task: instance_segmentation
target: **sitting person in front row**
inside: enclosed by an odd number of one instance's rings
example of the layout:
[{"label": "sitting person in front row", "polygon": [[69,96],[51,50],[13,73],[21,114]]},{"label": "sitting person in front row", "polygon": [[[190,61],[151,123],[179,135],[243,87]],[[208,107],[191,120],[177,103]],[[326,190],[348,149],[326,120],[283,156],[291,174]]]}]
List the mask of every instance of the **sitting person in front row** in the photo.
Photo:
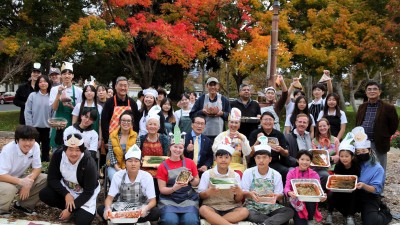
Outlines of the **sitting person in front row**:
[{"label": "sitting person in front row", "polygon": [[[154,187],[153,177],[147,172],[140,170],[141,162],[141,151],[136,144],[129,148],[129,149],[125,155],[125,163],[126,169],[120,170],[114,174],[108,194],[103,206],[99,206],[97,209],[99,215],[106,221],[109,217],[109,212],[116,211],[128,210],[136,207],[141,208],[141,216],[138,221],[138,224],[148,221],[158,221],[160,213],[156,205],[156,197]],[[117,201],[113,203],[115,196]]]},{"label": "sitting person in front row", "polygon": [[[39,144],[35,140],[39,134],[35,128],[31,126],[21,125],[17,127],[15,134],[15,139],[3,147],[2,151],[0,151],[0,216],[9,216],[11,205],[17,193],[19,194],[19,201],[15,202],[14,208],[25,213],[27,215],[36,215],[34,208],[38,201],[38,193],[46,184],[46,175],[41,173],[42,164],[41,163]],[[32,169],[31,173],[27,174],[25,173],[30,166]]]},{"label": "sitting person in front row", "polygon": [[56,207],[62,210],[59,218],[64,221],[69,220],[72,214],[76,224],[83,225],[90,225],[95,217],[96,205],[96,200],[97,196],[100,191],[100,186],[98,180],[97,166],[89,151],[85,149],[83,137],[77,133],[71,133],[64,141],[64,145],[63,150],[58,150],[54,152],[49,165],[47,182],[48,186],[41,190],[39,196],[41,201],[52,207]]},{"label": "sitting person in front row", "polygon": [[[181,134],[178,126],[175,126],[174,131],[174,135],[171,139],[170,149],[168,154],[170,157],[161,163],[158,168],[156,176],[160,192],[159,201],[159,206],[161,213],[159,225],[176,225],[183,224],[194,225],[199,223],[198,209],[199,205],[199,197],[197,192],[192,188],[198,185],[199,181],[198,171],[194,161],[183,156],[184,146],[184,137],[185,133]],[[186,180],[180,178],[180,173],[186,173]]]},{"label": "sitting person in front row", "polygon": [[243,198],[243,192],[239,185],[235,185],[228,189],[219,189],[210,183],[210,179],[215,178],[231,178],[235,179],[236,183],[240,185],[240,175],[235,172],[232,169],[228,168],[235,150],[229,145],[224,144],[220,144],[215,154],[215,160],[217,165],[213,168],[204,172],[201,178],[198,190],[201,199],[203,199],[203,204],[199,210],[200,215],[211,224],[216,225],[226,225],[237,223],[247,218],[250,212],[245,208],[240,205]]},{"label": "sitting person in front row", "polygon": [[[287,174],[287,177],[284,191],[286,195],[290,198],[291,207],[296,211],[293,218],[295,225],[314,225],[314,217],[319,223],[322,219],[322,215],[318,210],[318,204],[314,202],[303,202],[299,201],[293,189],[291,182],[292,179],[317,179],[320,183],[320,179],[317,173],[310,168],[311,161],[313,156],[310,151],[306,150],[300,150],[297,155],[297,161],[299,166],[292,170]],[[320,201],[326,201],[326,197],[324,194],[320,199]]]},{"label": "sitting person in front row", "polygon": [[263,225],[274,224],[285,224],[293,217],[294,213],[292,209],[283,206],[277,203],[273,204],[268,204],[262,203],[262,196],[273,196],[275,201],[281,201],[283,198],[283,187],[282,178],[279,172],[269,167],[269,163],[271,162],[271,148],[268,144],[268,139],[265,135],[258,138],[261,144],[254,146],[255,153],[254,158],[257,166],[248,169],[244,172],[241,184],[246,200],[244,205],[249,211],[248,221]]},{"label": "sitting person in front row", "polygon": [[[333,225],[333,210],[336,208],[346,219],[346,225],[355,225],[354,216],[355,212],[356,198],[356,192],[347,193],[335,192],[330,192],[328,195],[328,213],[325,222],[326,225]],[[334,171],[335,175],[353,175],[359,177],[360,173],[360,168],[355,158],[355,147],[350,143],[354,140],[352,133],[348,133],[339,146],[339,160],[334,167]]]}]

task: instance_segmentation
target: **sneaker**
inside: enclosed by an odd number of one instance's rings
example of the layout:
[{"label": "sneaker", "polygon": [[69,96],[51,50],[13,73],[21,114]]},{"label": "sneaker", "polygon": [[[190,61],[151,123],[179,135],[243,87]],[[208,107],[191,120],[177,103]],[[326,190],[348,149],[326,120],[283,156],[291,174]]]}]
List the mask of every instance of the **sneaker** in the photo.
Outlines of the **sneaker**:
[{"label": "sneaker", "polygon": [[136,225],[150,225],[152,224],[148,221],[141,223],[136,223]]},{"label": "sneaker", "polygon": [[6,218],[10,217],[11,213],[8,211],[4,211],[0,210],[0,217],[5,218]]},{"label": "sneaker", "polygon": [[355,225],[354,217],[352,216],[348,216],[346,220],[346,225]]},{"label": "sneaker", "polygon": [[306,224],[310,225],[314,225],[315,223],[315,221],[313,220],[308,220],[308,223]]},{"label": "sneaker", "polygon": [[15,202],[14,207],[16,209],[22,212],[26,215],[31,216],[36,215],[38,214],[34,211],[24,207],[19,204],[19,202]]},{"label": "sneaker", "polygon": [[332,217],[332,213],[330,213],[328,212],[326,219],[324,224],[328,225],[332,225],[333,223]]}]

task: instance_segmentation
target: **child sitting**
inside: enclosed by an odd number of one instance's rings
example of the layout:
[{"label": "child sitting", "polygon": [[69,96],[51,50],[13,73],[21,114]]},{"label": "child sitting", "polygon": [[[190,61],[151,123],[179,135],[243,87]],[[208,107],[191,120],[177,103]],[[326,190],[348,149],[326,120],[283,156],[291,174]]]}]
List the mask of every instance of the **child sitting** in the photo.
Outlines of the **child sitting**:
[{"label": "child sitting", "polygon": [[[318,222],[322,220],[321,214],[318,210],[318,205],[314,202],[299,202],[291,184],[291,179],[316,179],[319,181],[320,179],[317,173],[310,168],[310,164],[312,159],[312,155],[310,151],[306,150],[300,150],[297,155],[297,161],[299,166],[289,172],[287,175],[286,183],[284,191],[287,196],[290,197],[290,201],[292,206],[298,213],[294,213],[294,221],[295,225],[314,225],[314,216]],[[325,194],[320,200],[323,201],[327,200]]]},{"label": "child sitting", "polygon": [[273,204],[268,204],[260,203],[260,197],[263,195],[272,194],[277,201],[281,201],[283,198],[283,187],[282,178],[279,172],[269,167],[269,163],[271,162],[271,147],[267,145],[268,139],[266,136],[259,136],[259,140],[261,144],[254,146],[255,153],[254,156],[257,166],[245,170],[241,184],[246,200],[244,205],[249,211],[248,221],[260,224],[283,224],[288,222],[293,217],[294,213],[292,209],[283,206],[277,203]]},{"label": "child sitting", "polygon": [[[325,224],[333,224],[332,213],[335,208],[345,217],[347,217],[346,221],[346,225],[355,225],[354,219],[356,198],[355,192],[347,193],[331,192],[328,196],[328,214],[326,219]],[[340,175],[353,175],[360,176],[360,170],[359,166],[355,160],[355,149],[351,142],[353,141],[353,137],[352,133],[348,133],[339,146],[339,160],[335,166],[334,173]]]},{"label": "child sitting", "polygon": [[241,202],[243,198],[243,192],[239,185],[235,185],[228,189],[219,189],[210,184],[210,178],[234,178],[237,184],[240,184],[240,176],[229,167],[234,149],[229,145],[220,144],[215,154],[215,160],[217,164],[214,168],[203,173],[198,187],[198,191],[201,199],[203,199],[203,204],[199,210],[200,215],[211,224],[216,225],[229,225],[233,223],[237,223],[247,218],[249,214],[247,209],[241,206]]}]

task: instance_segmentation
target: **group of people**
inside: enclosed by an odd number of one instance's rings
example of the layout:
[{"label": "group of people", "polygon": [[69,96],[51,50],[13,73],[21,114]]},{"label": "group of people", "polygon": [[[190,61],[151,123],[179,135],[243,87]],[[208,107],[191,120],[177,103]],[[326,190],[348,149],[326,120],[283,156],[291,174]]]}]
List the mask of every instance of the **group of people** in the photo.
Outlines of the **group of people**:
[{"label": "group of people", "polygon": [[[272,87],[265,88],[266,102],[258,102],[251,99],[251,87],[245,83],[240,86],[238,98],[231,102],[219,92],[219,80],[211,76],[206,83],[208,93],[200,96],[183,94],[178,104],[179,110],[173,111],[172,102],[164,90],[146,89],[139,93],[137,102],[128,96],[128,80],[124,77],[117,77],[115,84],[115,95],[107,99],[105,86],[87,83],[82,90],[72,84],[73,74],[72,64],[64,62],[61,72],[61,85],[50,87],[56,82],[40,74],[35,63],[30,82],[38,89],[28,96],[28,101],[20,107],[27,124],[18,127],[15,133],[15,140],[4,147],[0,154],[0,206],[0,214],[8,214],[13,198],[7,193],[19,193],[20,198],[13,207],[33,215],[35,204],[39,199],[50,206],[61,209],[60,220],[67,220],[73,218],[76,224],[91,224],[96,213],[105,220],[109,219],[113,212],[140,208],[141,216],[138,222],[147,224],[151,221],[157,221],[161,224],[199,224],[201,218],[211,224],[235,224],[245,220],[258,224],[287,224],[292,217],[295,224],[311,224],[322,219],[317,203],[299,201],[291,183],[292,179],[317,179],[322,187],[321,201],[327,200],[328,215],[325,222],[334,225],[332,214],[334,208],[344,215],[347,225],[355,224],[354,213],[361,212],[363,224],[386,225],[391,221],[390,211],[381,200],[385,180],[386,154],[389,150],[389,137],[396,131],[399,122],[395,107],[379,99],[381,88],[377,82],[368,82],[365,89],[368,101],[361,105],[357,113],[356,128],[345,136],[347,117],[339,107],[339,97],[333,90],[331,80],[327,79],[327,94],[325,84],[318,83],[312,88],[314,100],[309,104],[304,94],[298,87],[296,78],[288,89],[281,75],[277,77],[282,91],[280,99],[276,99],[276,89]],[[329,174],[355,175],[359,178],[353,193],[336,193],[325,190]],[[104,205],[96,207],[96,199],[100,190],[99,179],[99,167],[105,165],[110,186]],[[310,149],[328,150],[331,168],[311,167],[312,156]],[[69,121],[65,127],[50,128],[47,120],[53,115]],[[229,189],[218,189],[212,181],[218,178],[229,178],[235,182]],[[50,161],[48,147],[50,134],[52,154],[47,177],[40,173],[41,161]],[[157,166],[145,166],[144,156],[157,156],[167,158]],[[286,125],[280,132],[279,119],[286,105]],[[263,195],[274,196],[274,204],[263,204],[260,200]],[[177,178],[185,170],[191,174],[187,182],[178,182]],[[30,165],[33,169],[30,174],[23,173]],[[329,70],[324,74],[329,77]]]}]

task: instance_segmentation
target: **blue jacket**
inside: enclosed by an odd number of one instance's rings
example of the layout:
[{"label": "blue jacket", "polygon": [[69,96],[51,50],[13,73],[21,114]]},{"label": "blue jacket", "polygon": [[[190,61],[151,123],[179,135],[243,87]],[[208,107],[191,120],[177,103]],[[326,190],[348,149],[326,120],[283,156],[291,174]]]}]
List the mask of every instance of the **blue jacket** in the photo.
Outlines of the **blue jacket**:
[{"label": "blue jacket", "polygon": [[[213,157],[212,144],[213,144],[210,139],[206,136],[202,134],[200,136],[201,140],[201,144],[199,152],[200,152],[200,160],[198,164],[197,163],[197,168],[199,168],[204,165],[209,169],[212,167],[213,163]],[[192,132],[190,132],[186,134],[185,139],[184,152],[184,156],[187,158],[193,159],[193,151],[187,151],[187,147],[191,140],[193,141]]]}]

